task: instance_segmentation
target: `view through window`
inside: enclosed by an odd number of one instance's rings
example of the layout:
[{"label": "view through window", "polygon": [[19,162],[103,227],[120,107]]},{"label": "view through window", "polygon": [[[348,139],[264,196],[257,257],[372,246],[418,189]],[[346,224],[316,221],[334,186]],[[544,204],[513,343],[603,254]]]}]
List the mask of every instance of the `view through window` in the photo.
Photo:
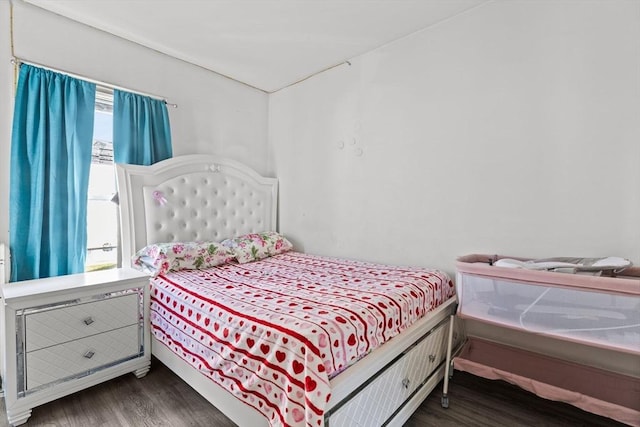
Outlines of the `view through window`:
[{"label": "view through window", "polygon": [[92,157],[89,182],[87,217],[87,254],[85,266],[85,271],[91,271],[114,268],[118,265],[118,233],[118,210],[115,171],[113,159],[113,92],[98,88],[96,95]]}]

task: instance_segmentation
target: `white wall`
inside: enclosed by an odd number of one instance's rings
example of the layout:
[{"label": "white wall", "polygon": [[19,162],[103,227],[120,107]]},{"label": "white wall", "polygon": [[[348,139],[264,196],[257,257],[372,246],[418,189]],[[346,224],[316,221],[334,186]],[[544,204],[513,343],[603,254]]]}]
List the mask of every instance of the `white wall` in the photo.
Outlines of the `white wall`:
[{"label": "white wall", "polygon": [[[455,257],[473,251],[528,256],[578,255],[593,256],[617,254],[640,264],[640,30],[640,2],[618,0],[560,2],[497,1],[353,60],[351,66],[342,66],[270,96],[201,69],[23,3],[15,2],[15,55],[124,87],[165,96],[180,107],[170,111],[175,154],[216,153],[248,163],[261,173],[273,173],[280,178],[280,225],[298,246],[310,252],[397,263],[434,266],[452,271]],[[0,57],[5,58],[0,74],[0,192],[0,240],[8,241],[8,186],[13,73],[9,60],[9,2],[0,1]]]},{"label": "white wall", "polygon": [[6,25],[9,21],[9,6],[8,2],[0,1],[0,96],[2,99],[0,101],[0,242],[8,242],[8,235],[9,225],[8,221],[9,183],[10,136],[11,120],[11,116],[13,109],[13,98],[11,95],[13,92],[13,67],[10,62],[10,26]]},{"label": "white wall", "polygon": [[352,66],[342,66],[269,96],[270,168],[280,180],[280,229],[306,252],[404,264],[434,266],[453,273],[456,256],[472,253],[498,253],[532,257],[621,255],[640,265],[640,1],[605,0],[601,1],[496,1],[352,60]]},{"label": "white wall", "polygon": [[[198,153],[213,153],[247,163],[261,173],[267,173],[267,120],[268,97],[265,93],[178,60],[16,0],[14,6],[14,39],[15,55],[20,58],[134,90],[159,95],[180,106],[176,109],[169,109],[171,124],[174,155]],[[10,64],[9,2],[0,0],[0,56],[3,64],[0,68],[0,93],[2,97],[0,104],[0,241],[8,241],[8,208],[10,133],[13,96],[13,68]]]}]

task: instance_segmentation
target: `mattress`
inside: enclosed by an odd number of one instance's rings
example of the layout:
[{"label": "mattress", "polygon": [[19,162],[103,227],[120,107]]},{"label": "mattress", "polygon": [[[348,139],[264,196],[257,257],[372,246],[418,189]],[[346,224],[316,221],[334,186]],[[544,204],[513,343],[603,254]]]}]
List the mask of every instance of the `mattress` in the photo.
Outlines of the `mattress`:
[{"label": "mattress", "polygon": [[454,285],[446,273],[435,270],[391,266],[288,252],[258,261],[244,264],[227,264],[207,270],[183,270],[152,278],[151,303],[151,322],[154,336],[204,375],[265,416],[272,425],[322,425],[324,411],[331,394],[330,380],[355,362],[394,337],[454,295]]}]

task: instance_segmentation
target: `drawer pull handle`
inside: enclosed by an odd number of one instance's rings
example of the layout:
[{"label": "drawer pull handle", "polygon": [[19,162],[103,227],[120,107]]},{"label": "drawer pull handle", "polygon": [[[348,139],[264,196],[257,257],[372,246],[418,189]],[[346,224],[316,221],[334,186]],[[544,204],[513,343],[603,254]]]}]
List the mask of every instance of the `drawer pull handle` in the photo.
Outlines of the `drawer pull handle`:
[{"label": "drawer pull handle", "polygon": [[402,380],[402,384],[403,388],[408,389],[410,384],[410,382],[409,378],[406,378]]},{"label": "drawer pull handle", "polygon": [[94,321],[92,317],[88,317],[83,320],[83,321],[85,325],[89,325],[93,323]]},{"label": "drawer pull handle", "polygon": [[427,357],[429,358],[429,362],[433,363],[436,359],[436,356],[432,354],[431,354]]},{"label": "drawer pull handle", "polygon": [[90,350],[86,352],[83,356],[88,359],[90,359],[94,356],[95,352],[91,350]]}]

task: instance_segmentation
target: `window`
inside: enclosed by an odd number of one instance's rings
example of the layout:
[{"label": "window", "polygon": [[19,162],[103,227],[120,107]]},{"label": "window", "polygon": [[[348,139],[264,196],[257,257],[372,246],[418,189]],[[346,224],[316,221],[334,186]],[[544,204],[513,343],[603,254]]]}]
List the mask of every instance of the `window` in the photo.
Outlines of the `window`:
[{"label": "window", "polygon": [[87,216],[87,254],[85,266],[85,271],[92,271],[114,268],[118,265],[119,243],[118,211],[115,170],[113,159],[113,94],[110,90],[98,87],[96,93],[92,158],[89,181]]}]

